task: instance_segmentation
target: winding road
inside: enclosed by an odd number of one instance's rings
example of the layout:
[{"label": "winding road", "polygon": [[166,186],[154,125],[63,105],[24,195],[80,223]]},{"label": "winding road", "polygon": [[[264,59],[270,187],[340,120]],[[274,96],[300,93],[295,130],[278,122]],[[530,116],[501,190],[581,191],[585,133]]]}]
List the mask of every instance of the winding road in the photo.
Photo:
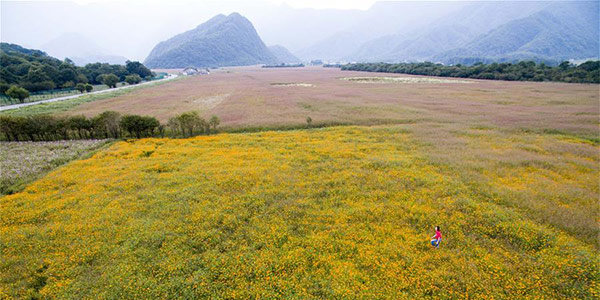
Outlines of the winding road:
[{"label": "winding road", "polygon": [[8,105],[4,106],[0,106],[0,111],[10,110],[45,103],[56,102],[65,100],[72,99],[84,96],[104,93],[116,91],[118,90],[131,88],[163,81],[171,80],[179,76],[178,75],[172,74],[168,74],[167,77],[159,80],[150,81],[134,85],[129,85],[116,88],[103,90],[99,91],[74,95],[55,98],[40,101],[24,103]]}]

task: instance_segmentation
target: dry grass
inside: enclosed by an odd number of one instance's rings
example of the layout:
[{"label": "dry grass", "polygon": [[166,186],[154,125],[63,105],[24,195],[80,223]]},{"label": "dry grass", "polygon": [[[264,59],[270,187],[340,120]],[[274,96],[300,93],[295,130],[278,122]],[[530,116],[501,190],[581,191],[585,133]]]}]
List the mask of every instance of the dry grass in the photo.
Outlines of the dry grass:
[{"label": "dry grass", "polygon": [[473,83],[473,81],[466,80],[452,79],[443,79],[424,77],[346,77],[341,79],[343,80],[360,83],[433,83],[431,84],[440,83]]},{"label": "dry grass", "polygon": [[[316,122],[335,122],[361,124],[374,124],[426,119],[447,122],[457,122],[516,129],[563,131],[579,135],[596,136],[598,129],[598,112],[600,108],[598,85],[470,80],[471,84],[438,83],[386,84],[359,84],[339,79],[349,77],[370,77],[371,73],[344,71],[332,68],[267,69],[253,67],[233,68],[216,71],[207,76],[197,76],[111,98],[82,104],[67,113],[72,114],[84,114],[91,116],[106,110],[157,116],[161,121],[184,111],[197,110],[208,116],[215,114],[221,118],[224,127],[234,127],[297,124],[303,124],[308,115]],[[277,87],[272,84],[281,82],[312,84],[311,88],[300,86]],[[195,100],[222,97],[217,105],[210,107]],[[389,78],[408,78],[401,75],[389,74]],[[427,77],[412,76],[409,78],[431,78]]]}]

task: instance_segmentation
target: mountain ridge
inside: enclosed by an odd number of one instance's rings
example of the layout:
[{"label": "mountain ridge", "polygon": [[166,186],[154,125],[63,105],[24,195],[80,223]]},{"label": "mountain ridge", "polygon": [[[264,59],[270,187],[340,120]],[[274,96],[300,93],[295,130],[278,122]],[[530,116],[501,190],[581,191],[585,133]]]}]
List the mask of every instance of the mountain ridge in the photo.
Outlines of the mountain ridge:
[{"label": "mountain ridge", "polygon": [[190,66],[199,67],[215,67],[276,63],[277,59],[269,50],[261,39],[250,21],[238,13],[232,13],[227,16],[220,14],[190,30],[179,34],[157,44],[145,60],[144,64],[152,68],[182,68]]}]

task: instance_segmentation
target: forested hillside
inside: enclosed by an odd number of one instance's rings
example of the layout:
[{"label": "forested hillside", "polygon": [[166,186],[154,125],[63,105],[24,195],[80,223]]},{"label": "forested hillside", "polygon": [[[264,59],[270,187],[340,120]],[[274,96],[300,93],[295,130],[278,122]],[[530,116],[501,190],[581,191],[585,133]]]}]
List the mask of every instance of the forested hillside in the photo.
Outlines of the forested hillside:
[{"label": "forested hillside", "polygon": [[189,66],[200,67],[213,67],[260,64],[265,63],[276,63],[277,59],[266,46],[260,38],[249,20],[237,13],[233,13],[228,16],[218,15],[194,29],[180,34],[158,44],[151,52],[144,63],[152,68],[184,68]]},{"label": "forested hillside", "polygon": [[104,83],[105,75],[114,75],[119,82],[124,80],[127,75],[138,75],[140,79],[145,78],[150,79],[153,75],[151,71],[139,62],[128,61],[126,65],[113,65],[105,63],[98,63],[88,64],[83,67],[77,67],[69,58],[62,61],[39,50],[27,49],[15,44],[0,43],[0,92],[4,93],[11,85],[17,85],[32,92],[50,90],[58,88],[71,88],[80,83],[99,84]]}]

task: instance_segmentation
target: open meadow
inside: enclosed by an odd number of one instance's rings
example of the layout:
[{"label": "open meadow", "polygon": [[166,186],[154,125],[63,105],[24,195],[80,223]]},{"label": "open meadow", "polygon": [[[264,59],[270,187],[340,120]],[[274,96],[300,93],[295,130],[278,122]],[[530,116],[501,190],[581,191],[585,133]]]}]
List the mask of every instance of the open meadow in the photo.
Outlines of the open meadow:
[{"label": "open meadow", "polygon": [[155,87],[142,89],[118,96],[81,104],[66,112],[71,115],[84,114],[91,117],[106,110],[155,116],[163,123],[180,112],[199,111],[205,116],[216,115],[221,118],[222,126],[235,128],[304,124],[308,115],[317,123],[383,124],[428,121],[479,124],[515,129],[563,131],[594,138],[598,134],[598,113],[600,109],[598,85],[590,84],[543,83],[453,79],[443,78],[436,81],[416,80],[401,82],[380,82],[368,83],[346,79],[354,77],[413,78],[432,78],[406,75],[342,71],[336,68],[322,68],[316,67],[281,69],[266,69],[254,67],[222,68],[206,76],[194,76]]},{"label": "open meadow", "polygon": [[[185,139],[147,139],[118,141],[86,158],[60,166],[18,193],[0,197],[0,298],[37,299],[541,299],[597,299],[600,295],[600,185],[599,85],[468,80],[341,71],[331,68],[270,69],[248,68],[224,68],[205,76],[189,77],[111,97],[64,106],[57,114],[94,116],[106,110],[155,116],[164,122],[180,112],[199,111],[203,116],[218,115],[222,121],[221,130],[230,132]],[[433,249],[428,242],[437,224],[445,236],[439,249]]]}]

